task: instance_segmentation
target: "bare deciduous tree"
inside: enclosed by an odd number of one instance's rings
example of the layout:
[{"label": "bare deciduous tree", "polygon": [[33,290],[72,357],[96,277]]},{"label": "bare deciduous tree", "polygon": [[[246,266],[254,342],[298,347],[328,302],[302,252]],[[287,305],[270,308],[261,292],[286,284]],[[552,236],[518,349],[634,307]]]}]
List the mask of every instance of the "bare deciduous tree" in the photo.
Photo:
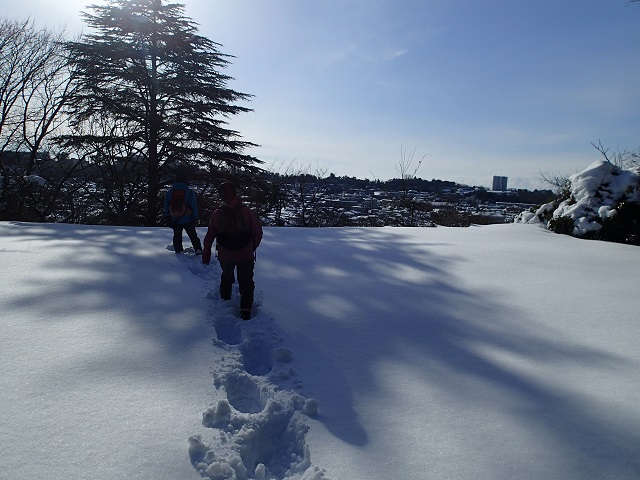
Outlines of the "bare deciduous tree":
[{"label": "bare deciduous tree", "polygon": [[20,140],[17,136],[21,129],[24,109],[23,102],[25,98],[38,82],[45,67],[55,53],[52,47],[52,33],[45,29],[39,29],[32,20],[28,19],[23,21],[0,20],[0,153],[10,146],[17,150],[14,146],[19,145]]},{"label": "bare deciduous tree", "polygon": [[43,46],[48,52],[48,58],[42,64],[40,69],[28,82],[22,93],[22,112],[20,145],[30,153],[29,162],[26,169],[26,175],[33,173],[37,156],[44,145],[48,151],[52,144],[51,138],[66,124],[66,118],[62,113],[63,108],[68,104],[74,93],[73,73],[66,59],[62,45],[65,34],[63,30],[55,32],[46,32],[47,42]]},{"label": "bare deciduous tree", "polygon": [[[64,31],[37,27],[31,19],[21,21],[3,20],[0,24],[0,174],[4,178],[1,196],[2,214],[3,218],[43,221],[60,218],[56,212],[70,211],[70,193],[66,189],[65,182],[70,173],[68,157],[62,152],[57,152],[52,136],[65,121],[61,111],[71,96],[71,76],[61,43],[64,39]],[[63,212],[62,218],[69,218]]]},{"label": "bare deciduous tree", "polygon": [[415,179],[417,172],[425,158],[427,157],[427,154],[423,155],[414,167],[416,148],[409,153],[401,146],[401,157],[399,161],[396,165],[396,170],[400,176],[402,191],[402,206],[408,213],[408,217],[406,222],[406,226],[415,226],[415,221],[416,205],[412,198],[409,198],[409,184],[410,180]]},{"label": "bare deciduous tree", "polygon": [[591,142],[592,146],[598,150],[605,160],[610,163],[621,169],[628,169],[635,166],[636,167],[640,165],[640,156],[638,153],[627,150],[610,152],[609,148],[603,146],[601,141],[599,139],[598,143]]},{"label": "bare deciduous tree", "polygon": [[329,167],[316,164],[315,166],[310,163],[299,163],[294,161],[288,167],[286,173],[287,176],[293,177],[292,194],[295,203],[297,220],[300,226],[309,227],[320,226],[320,220],[322,216],[322,207],[321,202],[326,196],[322,186],[322,181],[326,177]]}]

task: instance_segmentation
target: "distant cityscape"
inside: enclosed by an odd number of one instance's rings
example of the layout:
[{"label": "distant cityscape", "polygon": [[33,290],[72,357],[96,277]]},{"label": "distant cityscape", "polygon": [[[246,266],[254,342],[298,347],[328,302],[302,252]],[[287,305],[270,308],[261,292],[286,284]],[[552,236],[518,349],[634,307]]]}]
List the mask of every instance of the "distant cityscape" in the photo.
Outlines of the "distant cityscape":
[{"label": "distant cityscape", "polygon": [[428,181],[418,178],[389,180],[385,182],[365,180],[348,177],[338,177],[333,174],[323,179],[288,176],[278,178],[279,189],[287,200],[280,209],[263,212],[263,217],[267,224],[276,225],[301,226],[430,226],[438,225],[453,226],[468,226],[473,224],[509,223],[522,211],[550,201],[555,195],[551,190],[540,190],[508,189],[508,176],[494,176],[491,191],[484,187],[472,187],[449,181],[435,180]]},{"label": "distant cityscape", "polygon": [[[508,176],[493,175],[492,188],[463,185],[452,181],[406,177],[381,181],[329,174],[325,177],[302,172],[286,175],[265,171],[244,186],[248,201],[256,208],[265,225],[316,227],[361,226],[468,226],[472,224],[509,223],[522,211],[551,201],[556,195],[550,190],[508,189]],[[15,195],[6,196],[5,218],[29,221],[110,224],[139,224],[144,206],[135,195],[123,203],[105,204],[99,200],[117,192],[139,192],[137,176],[114,175],[114,172],[137,172],[139,158],[115,159],[112,170],[101,170],[98,164],[69,158],[51,159],[44,155],[37,158],[39,175],[20,177],[11,184],[20,189],[20,202]],[[197,189],[203,211],[210,211],[216,207],[217,198],[210,190],[217,182],[216,178],[199,177],[196,169],[192,175],[191,185]],[[29,161],[28,154],[3,152],[0,157],[11,170],[20,171]]]}]

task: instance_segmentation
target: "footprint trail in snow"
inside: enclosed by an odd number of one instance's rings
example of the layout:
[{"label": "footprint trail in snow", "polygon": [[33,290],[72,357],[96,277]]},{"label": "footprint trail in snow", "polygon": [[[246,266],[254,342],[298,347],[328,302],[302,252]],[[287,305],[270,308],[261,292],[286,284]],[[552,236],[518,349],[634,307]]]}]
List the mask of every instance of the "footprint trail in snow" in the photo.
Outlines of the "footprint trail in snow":
[{"label": "footprint trail in snow", "polygon": [[208,316],[214,326],[216,337],[213,341],[219,356],[212,367],[216,398],[203,412],[202,424],[209,429],[206,435],[194,435],[189,438],[189,454],[192,464],[202,477],[214,480],[329,480],[327,471],[311,464],[310,452],[305,440],[308,429],[308,418],[317,415],[318,407],[317,402],[303,393],[303,388],[294,368],[294,353],[283,344],[284,340],[273,320],[259,310],[261,295],[257,292],[252,319],[246,322],[239,319],[239,295],[236,284],[230,301],[220,300],[217,290],[220,271],[219,266],[212,264],[206,267],[200,263],[200,258],[188,254],[182,257],[187,269],[203,281],[203,289],[211,301]]}]

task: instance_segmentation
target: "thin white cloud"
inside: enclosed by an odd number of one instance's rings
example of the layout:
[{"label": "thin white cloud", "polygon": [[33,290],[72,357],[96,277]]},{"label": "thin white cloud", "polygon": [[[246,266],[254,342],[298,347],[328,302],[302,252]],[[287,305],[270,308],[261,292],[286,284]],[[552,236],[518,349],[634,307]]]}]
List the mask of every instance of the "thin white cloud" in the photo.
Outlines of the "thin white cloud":
[{"label": "thin white cloud", "polygon": [[378,46],[362,44],[353,42],[348,44],[339,46],[316,54],[315,61],[318,68],[323,69],[327,69],[350,62],[365,63],[383,63],[391,61],[404,55],[410,50],[407,48],[400,48],[388,46]]},{"label": "thin white cloud", "polygon": [[410,50],[407,48],[403,48],[385,47],[379,52],[378,57],[379,61],[386,62],[393,60],[406,54]]}]

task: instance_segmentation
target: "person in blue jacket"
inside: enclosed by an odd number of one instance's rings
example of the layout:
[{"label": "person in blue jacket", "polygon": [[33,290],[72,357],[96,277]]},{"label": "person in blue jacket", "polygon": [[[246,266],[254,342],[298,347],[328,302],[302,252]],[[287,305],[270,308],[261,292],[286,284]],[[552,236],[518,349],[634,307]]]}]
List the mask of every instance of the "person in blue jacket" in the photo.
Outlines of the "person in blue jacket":
[{"label": "person in blue jacket", "polygon": [[[202,249],[201,242],[197,235],[196,228],[196,224],[198,217],[197,199],[194,191],[190,189],[187,183],[185,174],[179,171],[172,187],[166,193],[164,205],[164,216],[166,217],[168,225],[173,229],[173,246],[176,253],[183,252],[183,229],[187,234],[191,241],[194,250],[197,255],[202,254]],[[178,190],[177,195],[184,199],[181,208],[176,208],[175,201],[173,206],[172,201],[174,190]]]}]

